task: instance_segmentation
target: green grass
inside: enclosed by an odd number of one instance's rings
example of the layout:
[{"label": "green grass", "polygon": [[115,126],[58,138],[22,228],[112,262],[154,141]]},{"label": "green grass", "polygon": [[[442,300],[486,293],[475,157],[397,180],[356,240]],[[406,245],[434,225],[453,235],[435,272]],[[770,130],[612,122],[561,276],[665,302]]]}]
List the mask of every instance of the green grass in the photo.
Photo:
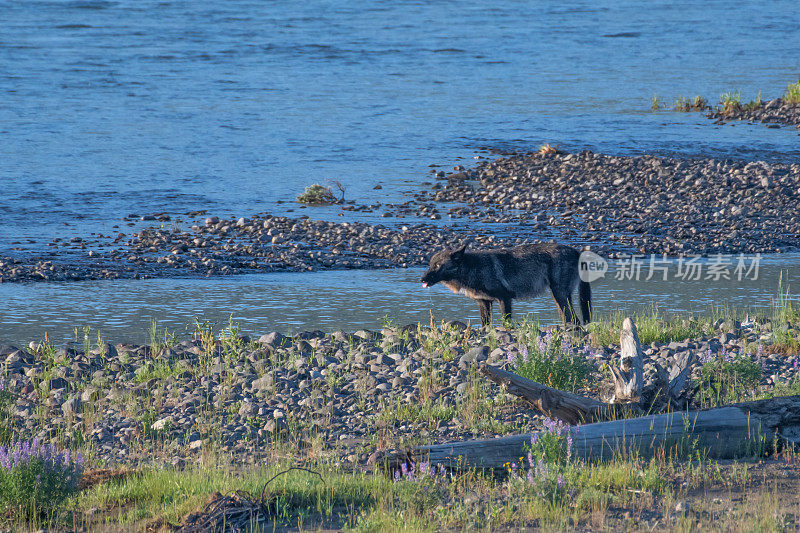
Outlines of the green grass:
[{"label": "green grass", "polygon": [[592,366],[583,355],[573,353],[574,349],[569,346],[569,339],[559,332],[554,334],[548,333],[545,337],[527,345],[520,355],[511,357],[512,361],[513,371],[519,375],[550,387],[573,392],[586,386],[594,370]]},{"label": "green grass", "polygon": [[708,102],[703,96],[698,95],[691,99],[681,96],[677,98],[673,108],[677,111],[685,112],[694,111],[701,111],[708,108]]},{"label": "green grass", "polygon": [[651,99],[651,110],[653,111],[657,111],[660,109],[661,105],[659,98],[657,94],[654,94],[652,98]]},{"label": "green grass", "polygon": [[142,383],[154,379],[164,380],[171,377],[175,377],[184,372],[190,371],[190,369],[179,363],[172,365],[166,362],[148,362],[137,370],[135,374],[135,382]]},{"label": "green grass", "polygon": [[726,114],[734,112],[741,108],[741,92],[737,91],[737,92],[730,91],[722,94],[720,97],[719,103],[720,111]]},{"label": "green grass", "polygon": [[782,272],[779,281],[778,294],[773,298],[771,307],[774,338],[773,345],[780,351],[788,353],[797,353],[800,349],[800,314],[800,310],[796,305],[791,295],[789,286],[784,286]]},{"label": "green grass", "polygon": [[425,422],[430,426],[435,427],[439,421],[447,422],[453,419],[456,414],[456,406],[433,401],[424,402],[420,404],[410,403],[400,403],[399,401],[381,409],[377,416],[379,420],[391,422],[404,422],[408,423]]},{"label": "green grass", "polygon": [[176,343],[176,340],[174,332],[170,332],[166,327],[160,333],[159,331],[157,319],[151,319],[150,327],[148,331],[150,339],[150,353],[151,357],[155,357],[161,354],[165,349],[173,347]]},{"label": "green grass", "polygon": [[746,104],[744,106],[745,109],[749,110],[753,110],[759,108],[763,105],[763,101],[762,98],[760,90],[756,98],[757,99],[752,100]]},{"label": "green grass", "polygon": [[789,84],[785,93],[784,94],[783,98],[787,103],[794,104],[800,103],[800,79],[797,82]]},{"label": "green grass", "polygon": [[[179,523],[187,513],[201,511],[213,491],[228,494],[241,490],[259,495],[267,480],[290,465],[281,464],[270,467],[258,467],[236,472],[235,467],[198,467],[181,471],[173,470],[147,471],[141,475],[129,477],[121,483],[110,483],[96,487],[75,498],[72,503],[77,510],[96,508],[113,510],[98,527],[109,526],[119,527],[142,526],[142,522],[155,518],[162,518],[171,523]],[[273,517],[282,523],[297,525],[299,521],[315,517],[340,522],[340,514],[348,514],[348,510],[359,510],[375,503],[377,497],[392,491],[391,482],[386,478],[361,472],[345,472],[322,465],[316,466],[323,475],[323,481],[313,474],[303,471],[292,471],[275,479],[267,488],[266,494]]]},{"label": "green grass", "polygon": [[[363,531],[432,531],[442,529],[472,529],[476,527],[519,527],[536,522],[553,527],[565,525],[571,520],[586,521],[593,511],[632,500],[634,492],[657,494],[668,489],[657,461],[615,460],[604,464],[587,465],[569,464],[558,470],[564,481],[560,498],[542,490],[542,484],[532,484],[524,477],[512,477],[472,470],[437,476],[417,476],[415,480],[393,481],[383,474],[345,470],[323,461],[307,466],[320,474],[322,478],[305,471],[292,471],[275,478],[264,490],[271,520],[280,525],[314,529],[323,524]],[[183,471],[171,470],[149,471],[95,487],[72,498],[61,521],[70,523],[85,521],[90,529],[139,530],[156,519],[177,525],[189,513],[201,511],[214,491],[229,495],[239,490],[258,495],[268,480],[290,465],[284,463],[241,470],[231,466],[199,466]],[[102,511],[93,518],[84,512],[91,509]]]},{"label": "green grass", "polygon": [[743,401],[754,398],[758,391],[762,373],[761,367],[747,355],[743,354],[725,356],[724,354],[720,354],[711,361],[703,365],[700,372],[699,391],[696,400],[702,408],[715,407]]},{"label": "green grass", "polygon": [[594,323],[589,324],[590,343],[595,346],[618,345],[623,320],[627,316],[631,316],[635,322],[640,342],[645,345],[655,342],[661,343],[686,340],[703,334],[705,328],[715,320],[725,315],[726,311],[720,310],[713,310],[710,316],[703,317],[672,315],[664,315],[655,305],[648,309],[631,315],[616,311],[604,316],[597,316]]}]

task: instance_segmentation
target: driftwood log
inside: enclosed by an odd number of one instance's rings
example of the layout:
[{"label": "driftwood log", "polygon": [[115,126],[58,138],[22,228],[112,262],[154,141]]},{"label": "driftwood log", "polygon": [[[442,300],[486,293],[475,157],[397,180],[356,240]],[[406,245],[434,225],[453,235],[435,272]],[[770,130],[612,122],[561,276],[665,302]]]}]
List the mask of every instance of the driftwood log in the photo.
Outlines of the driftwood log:
[{"label": "driftwood log", "polygon": [[487,377],[496,383],[507,392],[520,397],[543,414],[551,418],[560,419],[570,424],[579,424],[614,418],[615,407],[595,399],[552,388],[522,377],[495,366],[485,365],[480,368]]},{"label": "driftwood log", "polygon": [[644,359],[635,324],[632,319],[626,318],[623,323],[620,339],[621,350],[619,366],[610,365],[613,381],[613,390],[607,402],[548,387],[495,366],[485,365],[481,367],[481,372],[508,392],[524,399],[532,406],[546,416],[559,419],[571,424],[587,423],[679,409],[686,407],[691,395],[687,388],[694,358],[691,352],[686,352],[669,371],[657,366],[655,380],[649,387],[645,388],[643,376]]},{"label": "driftwood log", "polygon": [[[660,453],[700,453],[716,459],[728,459],[760,455],[785,442],[800,443],[800,395],[737,404],[693,412],[675,412],[582,425],[573,435],[573,456],[587,461],[610,459],[617,454],[634,452],[645,459]],[[387,458],[390,468],[393,462],[409,460],[451,467],[502,468],[506,463],[515,462],[526,455],[526,446],[530,445],[532,433],[499,438],[423,446]]]}]

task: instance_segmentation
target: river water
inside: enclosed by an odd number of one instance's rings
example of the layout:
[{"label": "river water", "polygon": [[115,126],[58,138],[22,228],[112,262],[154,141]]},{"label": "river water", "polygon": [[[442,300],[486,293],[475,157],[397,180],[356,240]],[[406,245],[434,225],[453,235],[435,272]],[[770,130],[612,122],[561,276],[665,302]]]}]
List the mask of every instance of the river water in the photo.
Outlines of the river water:
[{"label": "river water", "polygon": [[[61,283],[0,284],[0,323],[4,325],[0,342],[24,344],[45,336],[58,343],[74,338],[75,326],[82,340],[84,327],[91,327],[93,342],[97,333],[114,342],[127,341],[148,342],[151,320],[156,320],[161,336],[165,328],[179,339],[188,337],[196,319],[214,324],[217,331],[234,324],[247,334],[258,335],[275,330],[288,334],[312,329],[335,330],[380,329],[386,322],[401,325],[419,321],[428,324],[432,313],[436,321],[457,320],[481,323],[475,303],[438,285],[424,290],[419,280],[424,270],[414,269],[263,274],[201,279],[111,280]],[[648,311],[656,307],[665,315],[691,313],[707,314],[727,308],[767,315],[780,288],[800,288],[800,254],[762,257],[754,269],[736,274],[737,258],[719,272],[731,279],[716,279],[708,260],[702,263],[703,268],[684,278],[678,276],[678,262],[656,263],[651,277],[649,261],[643,262],[638,280],[632,270],[613,261],[605,277],[592,282],[595,311],[603,315]],[[516,319],[526,316],[547,325],[559,320],[549,292],[535,299],[515,303]],[[748,257],[743,264],[749,269],[755,261]]]},{"label": "river water", "polygon": [[[713,102],[725,91],[741,91],[742,99],[777,96],[800,75],[800,11],[795,0],[732,4],[721,1],[672,2],[598,1],[573,2],[473,1],[411,2],[395,1],[278,3],[245,0],[205,1],[0,0],[0,255],[13,247],[36,251],[52,238],[108,231],[126,215],[203,210],[222,216],[294,210],[290,201],[309,183],[340,179],[348,197],[362,203],[401,198],[426,178],[430,164],[469,165],[480,147],[535,148],[546,142],[571,150],[796,160],[800,154],[798,130],[737,123],[717,127],[701,115],[650,111],[650,99],[656,92],[668,106],[680,95],[704,94]],[[282,307],[282,320],[255,310],[252,319],[297,328],[339,320],[367,325],[391,310],[410,321],[421,301],[403,299],[406,272],[384,273],[364,272],[250,277],[212,280],[173,280],[3,287],[3,293],[29,298],[31,335],[56,319],[34,310],[40,302],[81,302],[91,295],[94,307],[68,306],[54,312],[83,323],[74,311],[108,324],[130,316],[131,332],[140,328],[141,305],[189,307],[192,314],[235,313],[245,298],[272,291],[295,305]],[[360,298],[373,302],[344,309],[324,302],[342,301],[362,290],[383,298]],[[2,317],[19,316],[19,300],[0,301]],[[463,301],[443,299],[463,316]],[[312,216],[333,216],[332,211],[303,211]]]}]

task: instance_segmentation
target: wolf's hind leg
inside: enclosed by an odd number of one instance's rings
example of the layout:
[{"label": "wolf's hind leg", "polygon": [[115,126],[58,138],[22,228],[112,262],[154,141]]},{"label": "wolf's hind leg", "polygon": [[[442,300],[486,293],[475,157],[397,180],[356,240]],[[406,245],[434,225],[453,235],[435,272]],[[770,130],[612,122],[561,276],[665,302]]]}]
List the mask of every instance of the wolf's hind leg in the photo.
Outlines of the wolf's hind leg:
[{"label": "wolf's hind leg", "polygon": [[512,298],[499,299],[499,304],[501,316],[503,320],[511,320],[512,310]]},{"label": "wolf's hind leg", "polygon": [[487,326],[491,321],[491,314],[492,300],[477,300],[479,307],[481,322],[483,326]]},{"label": "wolf's hind leg", "polygon": [[571,294],[565,293],[558,291],[552,291],[553,297],[556,303],[560,315],[565,324],[565,325],[578,324],[576,316],[573,309]]}]

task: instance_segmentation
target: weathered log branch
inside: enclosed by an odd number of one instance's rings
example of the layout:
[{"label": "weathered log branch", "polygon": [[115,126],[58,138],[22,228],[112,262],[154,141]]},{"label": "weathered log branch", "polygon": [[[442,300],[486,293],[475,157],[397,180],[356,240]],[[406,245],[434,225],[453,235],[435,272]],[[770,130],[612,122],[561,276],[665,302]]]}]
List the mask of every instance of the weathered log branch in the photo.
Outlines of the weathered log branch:
[{"label": "weathered log branch", "polygon": [[[495,366],[485,365],[480,368],[482,373],[509,393],[520,397],[546,416],[563,420],[571,424],[579,424],[614,418],[619,415],[618,406],[607,404],[595,399],[552,388],[522,377]],[[638,412],[638,406],[633,405],[634,413]]]},{"label": "weathered log branch", "polygon": [[[660,452],[694,452],[707,453],[709,458],[728,459],[761,455],[783,442],[800,443],[800,395],[744,403],[692,412],[676,412],[583,425],[574,436],[573,456],[587,461],[594,461],[613,458],[616,454],[633,452],[644,458],[651,457]],[[423,446],[385,458],[390,468],[397,461],[428,461],[432,464],[454,467],[502,468],[504,464],[517,461],[524,456],[533,434],[525,434],[500,438]]]}]

